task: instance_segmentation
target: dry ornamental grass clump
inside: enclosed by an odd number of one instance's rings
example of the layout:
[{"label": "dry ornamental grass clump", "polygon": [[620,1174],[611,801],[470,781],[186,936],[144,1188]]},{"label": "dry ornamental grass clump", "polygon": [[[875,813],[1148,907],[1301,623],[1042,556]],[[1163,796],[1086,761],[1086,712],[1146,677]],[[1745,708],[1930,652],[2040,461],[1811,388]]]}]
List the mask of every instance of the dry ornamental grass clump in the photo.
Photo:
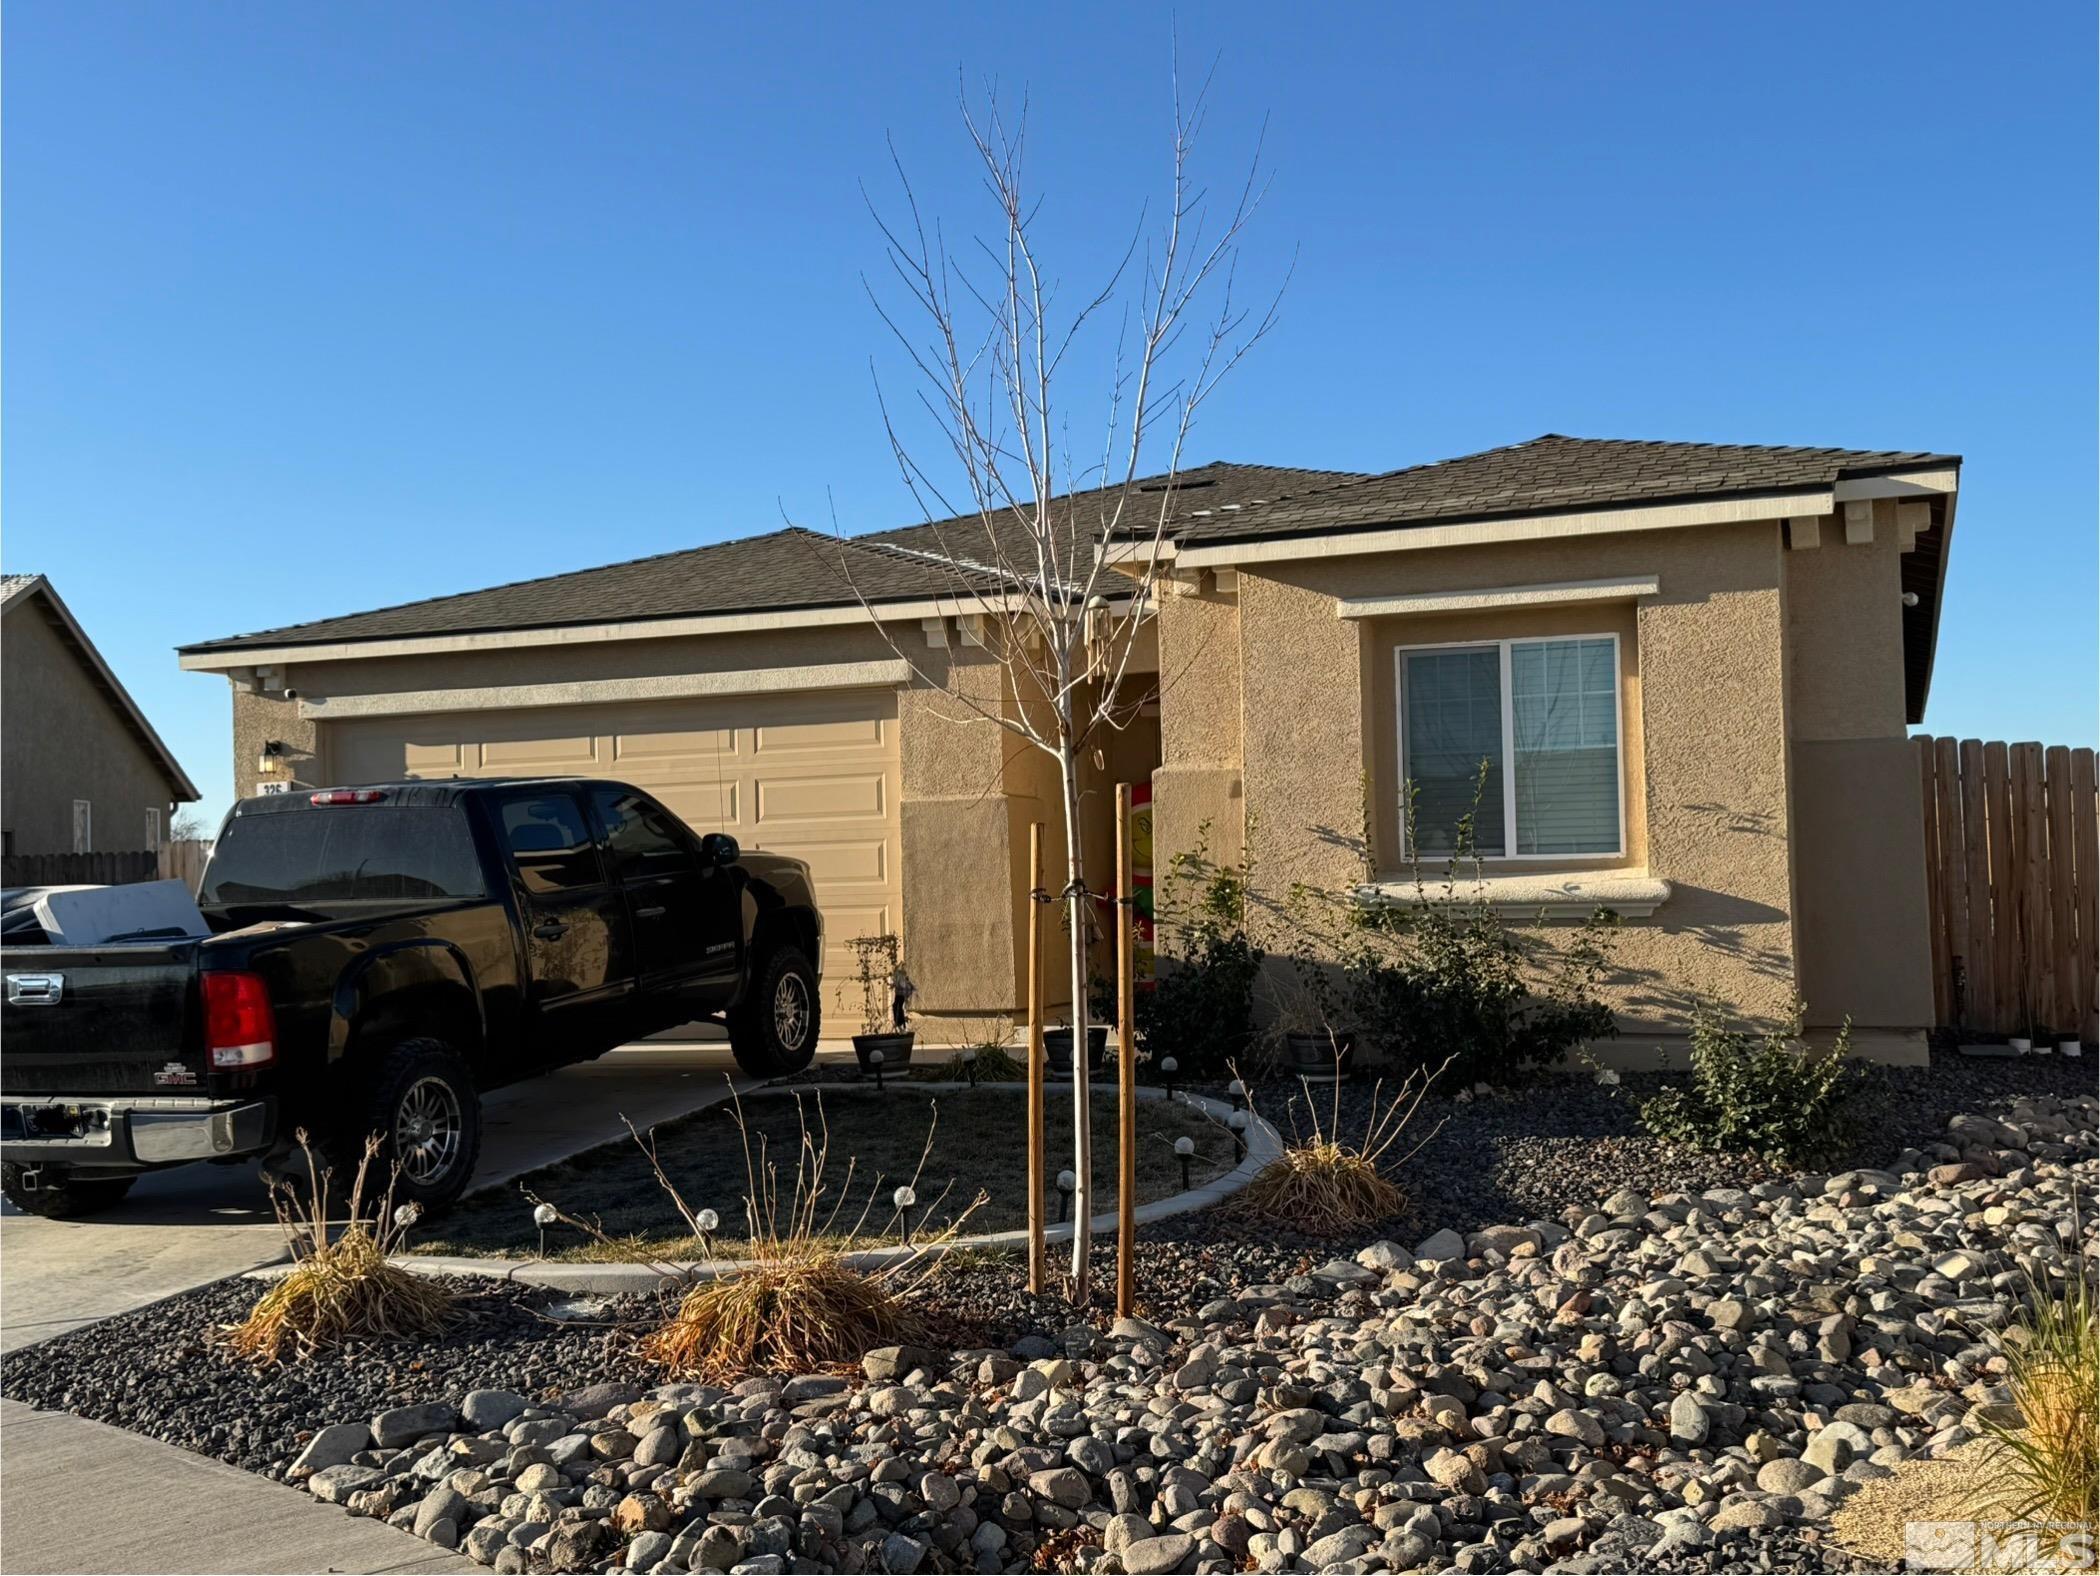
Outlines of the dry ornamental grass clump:
[{"label": "dry ornamental grass clump", "polygon": [[2091,1272],[2074,1259],[2061,1288],[2052,1291],[2031,1278],[2025,1309],[2002,1340],[2016,1420],[1986,1421],[1992,1443],[1994,1476],[2008,1486],[1999,1510],[2023,1521],[2081,1525],[2100,1535],[2100,1301]]},{"label": "dry ornamental grass clump", "polygon": [[294,1266],[271,1286],[242,1322],[224,1331],[225,1344],[241,1356],[272,1363],[308,1358],[351,1342],[428,1335],[444,1329],[456,1300],[443,1286],[389,1263],[421,1212],[415,1204],[393,1207],[393,1176],[369,1216],[364,1210],[368,1173],[381,1145],[377,1137],[368,1138],[350,1189],[345,1222],[332,1236],[329,1214],[331,1171],[317,1160],[302,1129],[296,1137],[306,1162],[306,1181],[273,1181],[272,1205],[291,1250]]},{"label": "dry ornamental grass clump", "polygon": [[1390,1096],[1382,1094],[1382,1081],[1374,1086],[1362,1136],[1352,1139],[1341,1133],[1340,1078],[1335,1081],[1330,1116],[1322,1123],[1310,1084],[1304,1084],[1310,1132],[1296,1130],[1283,1155],[1262,1169],[1239,1197],[1239,1209],[1313,1235],[1332,1235],[1393,1217],[1406,1205],[1406,1193],[1386,1172],[1406,1162],[1441,1129],[1441,1121],[1403,1154],[1388,1160],[1432,1083],[1450,1064],[1448,1060],[1433,1072],[1416,1067]]},{"label": "dry ornamental grass clump", "polygon": [[[855,1219],[845,1224],[855,1166],[849,1158],[844,1180],[835,1191],[826,1180],[830,1141],[820,1096],[816,1098],[817,1128],[813,1133],[798,1095],[799,1139],[792,1178],[785,1189],[763,1133],[752,1134],[738,1099],[733,1107],[746,1161],[747,1259],[681,1292],[663,1323],[640,1339],[637,1354],[678,1377],[728,1383],[754,1372],[808,1372],[855,1360],[869,1350],[914,1339],[922,1326],[910,1302],[932,1268],[931,1254],[953,1238],[985,1199],[982,1193],[946,1227],[914,1241],[914,1215],[920,1232],[946,1198],[945,1190],[922,1207],[916,1188],[934,1137],[931,1126],[912,1180],[884,1195],[879,1175],[870,1185]],[[714,1210],[689,1206],[661,1165],[652,1132],[645,1136],[628,1126],[662,1189],[712,1259],[721,1221]],[[528,1192],[533,1203],[553,1209],[560,1221],[602,1242],[610,1240],[597,1224],[568,1215]],[[880,1247],[886,1249],[879,1267],[863,1271],[847,1262],[849,1255]],[[882,1235],[901,1229],[905,1246],[881,1243]],[[669,1281],[680,1278],[674,1265],[656,1266]]]}]

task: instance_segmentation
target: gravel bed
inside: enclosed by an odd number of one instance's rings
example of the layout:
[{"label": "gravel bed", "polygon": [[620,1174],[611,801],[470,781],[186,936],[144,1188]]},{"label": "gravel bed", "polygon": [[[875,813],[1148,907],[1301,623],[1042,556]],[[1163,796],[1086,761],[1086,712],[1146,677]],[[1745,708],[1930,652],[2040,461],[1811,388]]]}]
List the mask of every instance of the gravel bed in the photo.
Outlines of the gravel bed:
[{"label": "gravel bed", "polygon": [[[8,1398],[120,1426],[266,1475],[281,1476],[315,1419],[437,1399],[477,1385],[494,1384],[552,1394],[632,1373],[606,1327],[594,1322],[563,1322],[542,1315],[563,1300],[543,1290],[486,1281],[447,1282],[463,1295],[455,1326],[442,1337],[402,1344],[376,1343],[310,1362],[271,1366],[238,1360],[213,1347],[211,1333],[244,1317],[264,1288],[257,1279],[240,1275],[7,1355],[0,1386]],[[608,1319],[645,1314],[652,1299],[637,1298],[600,1316]]]},{"label": "gravel bed", "polygon": [[[639,1401],[651,1380],[624,1353],[624,1330],[654,1310],[650,1297],[584,1303],[536,1289],[477,1282],[447,1337],[272,1370],[229,1360],[206,1337],[253,1302],[253,1280],[226,1281],[9,1356],[0,1389],[296,1481],[298,1455],[330,1424],[346,1438],[384,1411],[420,1405],[481,1464],[448,1488],[427,1447],[362,1448],[318,1491],[472,1553],[498,1570],[702,1570],[701,1554],[794,1569],[994,1570],[1026,1567],[1296,1570],[1362,1557],[1373,1568],[1785,1571],[1864,1568],[1824,1539],[1829,1507],[1897,1459],[1952,1448],[1973,1435],[1971,1408],[1993,1396],[1978,1331],[2002,1319],[2020,1285],[2003,1258],[2071,1245],[2069,1192],[2094,1188],[2092,1078],[2084,1063],[1942,1059],[1931,1069],[1870,1069],[1849,1170],[1835,1178],[1778,1176],[1752,1158],[1694,1155],[1641,1134],[1632,1105],[1658,1078],[1552,1077],[1524,1090],[1424,1103],[1416,1131],[1445,1125],[1399,1175],[1412,1195],[1404,1214],[1340,1241],[1297,1237],[1223,1208],[1159,1223],[1141,1232],[1138,1326],[1106,1328],[1112,1243],[1101,1244],[1092,1314],[1020,1291],[1014,1257],[963,1255],[927,1286],[932,1351],[870,1371],[867,1389],[814,1380],[796,1405],[768,1386],[655,1391],[694,1440],[672,1469],[632,1458],[654,1402],[606,1447],[561,1457],[552,1498],[527,1504],[506,1482],[534,1459],[499,1428],[468,1444],[453,1412],[469,1391],[514,1392],[564,1427],[590,1429],[592,1386]],[[841,1524],[771,1487],[831,1472]],[[1851,1402],[1864,1420],[1808,1469],[1809,1444]],[[1276,1440],[1277,1413],[1327,1414],[1301,1448]],[[1257,1086],[1254,1103],[1289,1133],[1288,1087]],[[1341,1091],[1344,1132],[1370,1109],[1368,1085]],[[1269,1519],[1250,1552],[1238,1502],[1249,1494]],[[868,1462],[904,1452],[907,1476],[868,1476]],[[1476,1381],[1526,1353],[1505,1392]],[[1442,1411],[1451,1395],[1484,1419],[1478,1432]],[[1622,1376],[1601,1390],[1579,1380],[1602,1367]]]}]

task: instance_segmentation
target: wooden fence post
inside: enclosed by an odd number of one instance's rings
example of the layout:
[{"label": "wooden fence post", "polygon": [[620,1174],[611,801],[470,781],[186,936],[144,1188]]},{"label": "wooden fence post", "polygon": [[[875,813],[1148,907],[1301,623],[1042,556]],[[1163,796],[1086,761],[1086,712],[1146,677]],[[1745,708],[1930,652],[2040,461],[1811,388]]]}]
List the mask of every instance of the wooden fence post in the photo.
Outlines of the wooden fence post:
[{"label": "wooden fence post", "polygon": [[2095,751],[2083,747],[2072,752],[2071,771],[2075,897],[2080,982],[2078,1032],[2088,1045],[2100,1045],[2100,804],[2096,804]]},{"label": "wooden fence post", "polygon": [[1031,822],[1027,936],[1028,955],[1027,1104],[1027,1168],[1028,1290],[1031,1295],[1042,1295],[1046,1284],[1044,1080],[1043,988],[1041,954],[1042,874],[1043,822]]},{"label": "wooden fence post", "polygon": [[2081,944],[2075,905],[2075,844],[2072,829],[2072,791],[2069,748],[2053,745],[2044,752],[2043,786],[2047,824],[2048,859],[2045,873],[2050,928],[2053,981],[2052,999],[2048,1005],[2051,1027],[2057,1035],[2080,1033],[2078,950]]},{"label": "wooden fence post", "polygon": [[2012,812],[2008,745],[1993,740],[1983,745],[1984,783],[1988,827],[1989,889],[1992,895],[1992,945],[1999,1025],[2010,1023],[2022,1016],[2021,983],[2019,976],[2017,883],[2012,839],[2016,818]]},{"label": "wooden fence post", "polygon": [[1135,1262],[1136,1124],[1134,1000],[1134,894],[1131,840],[1132,790],[1128,783],[1118,785],[1116,803],[1117,827],[1117,909],[1119,1129],[1118,1184],[1118,1256],[1116,1301],[1118,1317],[1131,1317],[1134,1306]]},{"label": "wooden fence post", "polygon": [[1988,845],[1988,822],[1981,740],[1963,740],[1960,745],[1960,778],[1969,906],[1968,947],[1965,964],[1969,983],[1970,1023],[1979,1028],[1994,1028],[1998,1010]]},{"label": "wooden fence post", "polygon": [[1924,835],[1928,936],[1935,1022],[1942,1025],[1953,1021],[1952,982],[1952,950],[1949,931],[1948,865],[1940,856],[1940,805],[1937,785],[1935,741],[1922,736],[1912,741],[1918,764]]}]

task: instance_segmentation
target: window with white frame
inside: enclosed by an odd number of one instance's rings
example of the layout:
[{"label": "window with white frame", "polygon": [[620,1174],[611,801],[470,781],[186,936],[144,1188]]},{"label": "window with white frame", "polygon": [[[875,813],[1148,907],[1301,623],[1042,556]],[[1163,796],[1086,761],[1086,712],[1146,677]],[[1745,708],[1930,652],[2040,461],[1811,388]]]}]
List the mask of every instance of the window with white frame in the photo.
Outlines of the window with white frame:
[{"label": "window with white frame", "polygon": [[145,812],[146,847],[150,850],[160,848],[162,844],[162,812],[160,808],[148,806]]},{"label": "window with white frame", "polygon": [[1617,636],[1611,635],[1494,641],[1400,649],[1396,654],[1401,776],[1413,795],[1413,855],[1428,856],[1457,852],[1464,818],[1471,817],[1471,849],[1486,858],[1616,857],[1623,852]]}]

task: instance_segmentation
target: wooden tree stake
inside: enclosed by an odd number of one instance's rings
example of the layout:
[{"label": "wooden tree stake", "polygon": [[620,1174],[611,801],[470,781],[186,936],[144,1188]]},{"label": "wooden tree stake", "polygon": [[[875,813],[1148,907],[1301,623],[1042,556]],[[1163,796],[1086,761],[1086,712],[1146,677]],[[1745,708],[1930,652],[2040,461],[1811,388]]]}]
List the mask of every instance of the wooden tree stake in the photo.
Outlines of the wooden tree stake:
[{"label": "wooden tree stake", "polygon": [[1042,822],[1031,823],[1027,935],[1028,956],[1027,1103],[1027,1160],[1028,1292],[1040,1296],[1045,1290],[1046,1260],[1044,1205],[1045,1170],[1043,992],[1041,946]]},{"label": "wooden tree stake", "polygon": [[1119,1088],[1118,1211],[1118,1258],[1116,1304],[1119,1318],[1133,1314],[1135,1271],[1136,1119],[1134,1001],[1134,894],[1131,845],[1132,789],[1126,782],[1117,788],[1117,915]]}]

